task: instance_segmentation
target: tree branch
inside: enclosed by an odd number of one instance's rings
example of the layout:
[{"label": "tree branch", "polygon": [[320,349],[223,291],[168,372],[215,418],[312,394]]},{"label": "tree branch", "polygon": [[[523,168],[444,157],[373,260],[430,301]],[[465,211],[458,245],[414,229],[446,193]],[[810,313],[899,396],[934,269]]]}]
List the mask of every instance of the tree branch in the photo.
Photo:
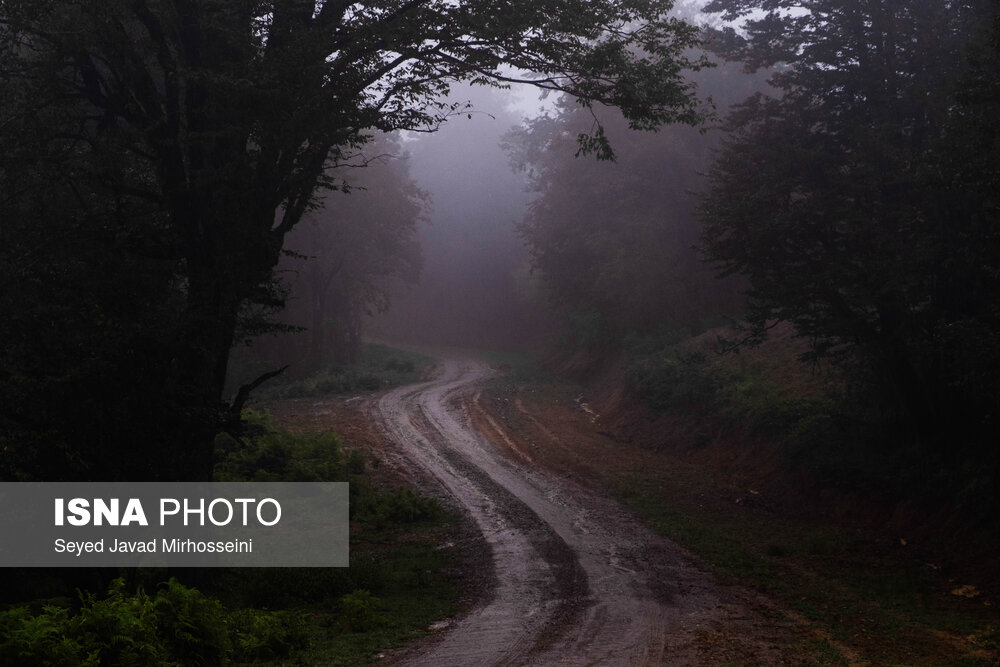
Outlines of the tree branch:
[{"label": "tree branch", "polygon": [[229,408],[229,412],[233,419],[238,420],[243,408],[251,393],[261,385],[270,380],[282,374],[290,365],[286,365],[278,369],[265,373],[249,383],[241,386],[237,394]]}]

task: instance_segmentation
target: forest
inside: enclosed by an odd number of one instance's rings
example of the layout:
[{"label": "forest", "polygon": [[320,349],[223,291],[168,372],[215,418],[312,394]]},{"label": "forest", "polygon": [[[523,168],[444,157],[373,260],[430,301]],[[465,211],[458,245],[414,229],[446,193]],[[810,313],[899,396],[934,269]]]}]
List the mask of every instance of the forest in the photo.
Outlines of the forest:
[{"label": "forest", "polygon": [[973,491],[994,510],[996,472],[997,336],[996,134],[998,41],[995,4],[843,3],[773,3],[763,17],[755,3],[718,1],[703,10],[742,27],[707,28],[702,45],[720,64],[692,75],[700,92],[714,101],[717,121],[694,128],[673,126],[652,137],[626,133],[615,149],[630,166],[573,160],[568,144],[592,122],[588,113],[566,104],[556,115],[539,118],[510,135],[511,151],[538,193],[520,229],[535,265],[575,345],[590,349],[631,348],[638,380],[655,403],[657,390],[678,368],[698,372],[676,343],[730,320],[735,324],[718,348],[737,351],[761,343],[772,328],[788,324],[805,343],[801,361],[837,372],[844,386],[832,411],[845,440],[864,439],[868,448],[890,450],[902,468],[908,458],[938,470],[942,481],[958,494]]},{"label": "forest", "polygon": [[[352,518],[371,547],[382,529],[407,533],[410,523],[452,521],[435,500],[380,487],[375,474],[335,435],[322,446],[280,431],[256,410],[256,398],[373,391],[417,378],[426,360],[365,342],[527,351],[596,394],[619,390],[654,420],[696,415],[698,432],[738,421],[752,435],[780,441],[785,453],[834,485],[914,499],[968,530],[995,532],[1000,500],[1000,10],[997,0],[715,0],[675,4],[669,0],[482,2],[418,0],[354,3],[331,0],[0,0],[0,482],[187,481],[324,478],[352,481]],[[204,576],[179,576],[146,595],[157,574],[76,571],[41,577],[4,573],[10,604],[83,589],[76,609],[142,609],[141,651],[114,655],[87,645],[97,631],[65,610],[46,622],[73,624],[77,645],[51,649],[50,664],[68,664],[97,649],[107,664],[197,660],[246,662],[285,655],[308,643],[301,617],[245,614],[224,624],[222,604],[267,606],[276,594],[254,575],[213,593]],[[356,612],[358,626],[380,626],[366,591],[375,588],[352,563],[351,573],[331,574],[326,600]],[[782,393],[745,372],[746,364],[780,345],[782,372],[823,390]],[[204,644],[157,643],[168,607],[201,617]],[[0,659],[26,626],[24,606],[0,616]],[[266,625],[281,646],[254,653],[246,638]],[[544,96],[528,110],[512,100],[524,88]]]}]

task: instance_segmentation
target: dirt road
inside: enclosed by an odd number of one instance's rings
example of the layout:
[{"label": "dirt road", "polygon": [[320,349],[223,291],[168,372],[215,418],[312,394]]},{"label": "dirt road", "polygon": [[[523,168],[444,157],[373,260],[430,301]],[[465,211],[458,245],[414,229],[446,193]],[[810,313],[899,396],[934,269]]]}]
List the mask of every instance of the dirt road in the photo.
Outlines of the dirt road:
[{"label": "dirt road", "polygon": [[783,656],[769,654],[768,640],[757,631],[767,626],[757,603],[746,601],[698,569],[684,550],[646,530],[615,503],[574,482],[533,465],[530,449],[486,414],[473,414],[477,389],[493,371],[479,360],[451,358],[443,361],[435,380],[390,391],[369,406],[370,415],[385,429],[403,463],[423,469],[435,482],[438,494],[467,513],[491,546],[493,571],[481,574],[496,583],[486,601],[421,645],[393,659],[411,665],[617,665],[712,664],[721,656],[712,648],[718,637],[738,634],[758,662],[783,662]]}]

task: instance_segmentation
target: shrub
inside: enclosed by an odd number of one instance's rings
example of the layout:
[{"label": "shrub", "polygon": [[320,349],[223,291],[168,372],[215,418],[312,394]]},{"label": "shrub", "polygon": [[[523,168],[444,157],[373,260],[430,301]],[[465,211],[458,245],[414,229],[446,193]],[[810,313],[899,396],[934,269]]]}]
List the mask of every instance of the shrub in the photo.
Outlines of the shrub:
[{"label": "shrub", "polygon": [[442,514],[442,507],[436,499],[419,495],[408,488],[382,492],[370,491],[359,496],[353,518],[363,523],[368,523],[380,528],[389,523],[406,524],[438,519]]},{"label": "shrub", "polygon": [[0,664],[33,666],[128,665],[222,665],[232,660],[249,661],[287,656],[296,649],[308,644],[309,618],[302,613],[247,610],[227,612],[219,601],[205,596],[198,590],[184,586],[173,579],[163,584],[153,597],[140,589],[132,594],[126,592],[123,578],[113,581],[104,600],[96,600],[92,594],[81,594],[81,608],[75,615],[64,607],[45,606],[40,614],[32,614],[25,606],[0,612]]},{"label": "shrub", "polygon": [[382,385],[382,381],[376,376],[372,374],[363,374],[357,378],[355,383],[357,387],[363,390],[370,391],[379,389]]},{"label": "shrub", "polygon": [[402,373],[412,373],[416,370],[414,361],[409,359],[404,359],[395,357],[391,357],[385,361],[384,366],[385,369],[393,372]]},{"label": "shrub", "polygon": [[229,617],[230,635],[233,647],[232,658],[238,662],[252,662],[289,657],[295,650],[304,648],[309,644],[310,620],[305,612],[287,611],[266,612],[254,609],[243,609],[232,613]]},{"label": "shrub", "polygon": [[266,415],[247,409],[244,413],[247,436],[237,441],[227,436],[221,436],[216,441],[215,480],[221,481],[346,481],[348,477],[348,466],[357,467],[357,462],[345,458],[342,440],[331,432],[306,436],[275,429],[269,422]]},{"label": "shrub", "polygon": [[66,631],[68,624],[69,610],[61,607],[45,606],[42,614],[32,615],[26,607],[17,607],[0,613],[0,665],[23,665],[27,667],[46,665],[59,667],[92,664],[97,664],[96,657],[87,656],[77,638],[67,636]]},{"label": "shrub", "polygon": [[349,364],[331,364],[314,370],[309,376],[297,379],[279,380],[254,394],[260,398],[298,398],[339,394],[358,391],[370,391],[417,381],[424,369],[432,363],[431,358],[415,353],[395,349],[382,345],[364,345],[356,361]]},{"label": "shrub", "polygon": [[376,611],[377,607],[380,603],[379,599],[371,595],[368,590],[358,589],[351,593],[343,596],[340,601],[340,622],[343,629],[349,632],[366,632],[387,625],[387,618]]},{"label": "shrub", "polygon": [[158,631],[170,655],[185,665],[213,665],[222,663],[229,648],[229,641],[223,606],[219,601],[205,596],[197,589],[185,587],[172,578],[162,586],[153,601]]},{"label": "shrub", "polygon": [[92,594],[81,595],[84,604],[77,615],[68,618],[67,626],[64,631],[67,636],[77,639],[87,659],[97,658],[95,664],[122,665],[155,665],[166,664],[169,653],[162,636],[158,635],[157,620],[152,600],[141,590],[132,596],[124,592],[124,580],[120,578],[113,581],[105,599],[96,601]]},{"label": "shrub", "polygon": [[721,383],[702,354],[687,352],[672,345],[654,352],[631,359],[628,370],[628,379],[632,387],[645,402],[655,409],[664,410],[681,407],[698,406],[708,409],[718,403]]}]

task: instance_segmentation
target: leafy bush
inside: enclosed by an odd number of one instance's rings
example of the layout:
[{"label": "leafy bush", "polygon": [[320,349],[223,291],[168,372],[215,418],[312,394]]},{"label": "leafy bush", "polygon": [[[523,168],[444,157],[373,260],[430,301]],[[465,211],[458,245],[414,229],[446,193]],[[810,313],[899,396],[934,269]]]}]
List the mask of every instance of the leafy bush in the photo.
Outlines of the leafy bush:
[{"label": "leafy bush", "polygon": [[412,373],[417,369],[413,359],[405,359],[397,357],[391,357],[384,362],[384,368],[389,371],[400,373]]},{"label": "leafy bush", "polygon": [[829,393],[813,389],[803,391],[758,363],[730,359],[711,362],[704,353],[688,349],[682,341],[687,333],[678,331],[628,340],[629,360],[628,376],[632,386],[648,405],[658,410],[689,409],[693,407],[719,415],[733,425],[754,435],[777,442],[797,461],[813,467],[829,467],[843,447],[839,440],[845,437],[841,406]]},{"label": "leafy bush", "polygon": [[343,596],[340,601],[340,622],[343,629],[349,632],[366,632],[387,625],[387,618],[376,611],[381,601],[366,590],[358,589],[349,594]]},{"label": "leafy bush", "polygon": [[712,370],[703,354],[690,352],[675,346],[667,346],[654,351],[632,356],[628,370],[628,379],[632,387],[647,404],[658,410],[694,406],[709,408],[718,404],[721,383],[716,373]]},{"label": "leafy bush", "polygon": [[23,665],[27,667],[46,665],[56,666],[91,665],[97,664],[97,657],[87,655],[77,639],[67,636],[69,609],[52,606],[45,606],[42,614],[32,615],[26,607],[16,607],[0,613],[0,665]]},{"label": "leafy bush", "polygon": [[216,441],[215,481],[293,481],[297,482],[318,481],[347,481],[349,468],[358,469],[357,455],[345,456],[341,439],[331,432],[307,436],[303,436],[276,429],[270,425],[266,414],[246,409],[244,416],[248,436],[239,441],[223,434]]},{"label": "leafy bush", "polygon": [[307,377],[275,384],[258,392],[260,398],[271,399],[312,397],[360,391],[373,391],[384,387],[395,386],[418,381],[423,371],[433,362],[430,358],[420,354],[394,349],[384,345],[364,345],[356,363],[345,365],[333,365],[319,369]]},{"label": "leafy bush", "polygon": [[[292,658],[308,663],[315,658],[323,661],[343,651],[356,652],[373,641],[353,634],[369,632],[402,640],[412,628],[426,627],[427,622],[449,612],[453,585],[438,574],[447,559],[437,548],[439,522],[446,517],[441,504],[407,489],[379,491],[365,477],[365,457],[358,451],[346,452],[340,439],[331,434],[293,434],[275,429],[264,414],[247,410],[243,439],[224,436],[216,440],[216,479],[222,481],[267,480],[286,481],[349,481],[352,544],[350,568],[246,568],[222,571],[212,585],[230,607],[243,610],[226,614],[231,659],[246,662],[280,660],[313,638],[315,644]],[[276,609],[313,609],[314,618],[291,612],[256,612],[260,607]],[[410,543],[428,529],[435,533],[431,538],[422,537],[417,544]]]},{"label": "leafy bush", "polygon": [[287,657],[296,650],[304,648],[309,644],[310,620],[306,613],[286,610],[282,611],[270,612],[253,609],[243,609],[231,613],[228,619],[233,648],[231,657],[238,662],[253,662]]},{"label": "leafy bush", "polygon": [[163,584],[153,597],[140,590],[131,594],[126,592],[124,580],[120,578],[113,581],[105,598],[97,601],[92,594],[81,594],[82,606],[76,614],[63,607],[45,606],[40,614],[32,614],[27,607],[17,607],[0,613],[0,664],[73,666],[84,665],[222,665],[234,660],[249,661],[288,656],[293,650],[307,646],[309,622],[304,614],[289,611],[269,612],[256,610],[226,611],[219,601],[206,597],[196,589],[183,586],[173,579]]},{"label": "leafy bush", "polygon": [[155,612],[157,627],[169,654],[185,665],[214,665],[223,662],[230,645],[224,609],[219,601],[205,596],[197,589],[185,587],[172,578],[158,590],[152,605]]},{"label": "leafy bush", "polygon": [[842,429],[838,421],[837,402],[828,395],[797,394],[763,378],[757,370],[751,367],[742,369],[734,374],[724,388],[725,402],[723,413],[731,419],[745,424],[750,433],[774,439],[782,443],[788,451],[794,454],[811,456],[819,449],[831,447]]},{"label": "leafy bush", "polygon": [[382,382],[380,378],[372,374],[363,374],[356,379],[356,384],[360,389],[369,391],[378,389],[382,386]]},{"label": "leafy bush", "polygon": [[372,492],[361,494],[356,505],[353,515],[356,520],[379,527],[392,523],[406,524],[439,519],[443,514],[443,509],[436,499],[419,495],[408,488],[403,488],[394,491]]},{"label": "leafy bush", "polygon": [[[92,594],[82,594],[83,606],[76,616],[63,616],[67,621],[64,631],[67,636],[77,640],[81,653],[89,659],[96,659],[95,664],[138,665],[166,664],[169,654],[162,635],[158,635],[158,621],[152,600],[141,590],[134,595],[127,595],[124,590],[124,579],[116,579],[109,589],[107,599],[95,600]],[[171,633],[174,628],[163,626],[164,633]]]}]

